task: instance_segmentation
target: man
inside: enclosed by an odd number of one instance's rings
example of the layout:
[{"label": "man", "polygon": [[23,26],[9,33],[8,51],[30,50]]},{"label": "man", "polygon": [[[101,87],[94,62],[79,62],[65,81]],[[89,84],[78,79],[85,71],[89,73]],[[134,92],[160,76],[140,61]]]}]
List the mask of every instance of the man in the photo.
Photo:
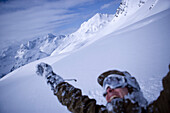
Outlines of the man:
[{"label": "man", "polygon": [[144,98],[139,86],[139,85],[134,77],[132,77],[127,71],[123,72],[116,70],[112,70],[102,73],[98,78],[98,83],[103,87],[106,92],[104,95],[105,96],[108,103],[107,103],[106,107],[108,111],[117,112],[128,112],[126,113],[134,112],[132,113],[139,112],[144,112],[146,108],[147,102],[145,98]]},{"label": "man", "polygon": [[[170,93],[170,88],[166,85],[169,84],[170,82],[170,76],[169,72],[163,83],[165,89],[162,92],[159,98],[148,106],[146,99],[144,98],[139,86],[135,78],[131,76],[128,72],[123,72],[115,70],[113,70],[105,72],[98,77],[98,83],[103,87],[105,91],[104,95],[107,101],[108,102],[106,106],[101,105],[97,105],[95,99],[89,99],[88,96],[83,96],[80,89],[78,89],[68,83],[60,76],[54,73],[51,66],[47,64],[43,63],[40,63],[37,67],[37,71],[36,73],[43,76],[47,79],[47,83],[50,84],[51,88],[54,92],[54,93],[58,98],[58,99],[63,105],[67,106],[68,110],[74,113],[121,113],[119,112],[126,113],[139,113],[150,112],[148,113],[155,112],[162,112],[166,113],[170,110],[168,106],[170,105],[169,95]],[[167,104],[164,106],[160,106],[165,99],[167,99],[164,104]],[[164,82],[167,82],[165,86]]]}]

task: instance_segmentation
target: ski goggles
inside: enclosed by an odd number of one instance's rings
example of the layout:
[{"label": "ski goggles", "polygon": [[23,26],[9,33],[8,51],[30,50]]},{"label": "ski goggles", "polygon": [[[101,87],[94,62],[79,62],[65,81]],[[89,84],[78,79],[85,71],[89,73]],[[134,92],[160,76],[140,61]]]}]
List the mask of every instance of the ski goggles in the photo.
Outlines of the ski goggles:
[{"label": "ski goggles", "polygon": [[103,83],[103,87],[105,90],[106,91],[109,86],[111,89],[119,88],[122,87],[122,88],[126,86],[127,85],[127,81],[125,77],[120,75],[114,74],[112,74],[110,75],[104,79]]}]

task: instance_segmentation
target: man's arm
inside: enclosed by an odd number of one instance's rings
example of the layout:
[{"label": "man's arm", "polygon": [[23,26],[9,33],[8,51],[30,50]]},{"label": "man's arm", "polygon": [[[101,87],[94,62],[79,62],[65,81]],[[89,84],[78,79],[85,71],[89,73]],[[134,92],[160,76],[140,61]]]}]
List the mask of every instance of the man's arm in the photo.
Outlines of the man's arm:
[{"label": "man's arm", "polygon": [[54,92],[54,95],[56,95],[61,103],[63,105],[67,106],[68,110],[74,113],[108,113],[105,106],[101,105],[97,105],[95,99],[89,99],[88,96],[83,96],[81,90],[76,88],[68,83],[64,81],[64,79],[58,75],[54,73],[51,66],[47,64],[43,63],[39,63],[41,64],[37,65],[37,70],[36,72],[38,75],[45,76],[46,80],[47,78],[47,83],[50,84],[51,88]]},{"label": "man's arm", "polygon": [[68,83],[66,82],[64,82],[60,84],[55,88],[54,92],[54,96],[55,94],[58,98],[58,99],[62,104],[63,105],[67,106],[68,110],[74,113],[107,113],[106,107],[102,105],[98,105],[96,104],[96,100],[94,99],[89,99],[89,97],[87,96],[83,96],[81,90],[74,87]]},{"label": "man's arm", "polygon": [[[163,78],[163,88],[165,88],[161,91],[160,95],[157,100],[153,101],[148,107],[148,113],[169,113],[170,111],[170,70],[167,75]],[[170,69],[170,64],[169,66],[169,71]]]}]

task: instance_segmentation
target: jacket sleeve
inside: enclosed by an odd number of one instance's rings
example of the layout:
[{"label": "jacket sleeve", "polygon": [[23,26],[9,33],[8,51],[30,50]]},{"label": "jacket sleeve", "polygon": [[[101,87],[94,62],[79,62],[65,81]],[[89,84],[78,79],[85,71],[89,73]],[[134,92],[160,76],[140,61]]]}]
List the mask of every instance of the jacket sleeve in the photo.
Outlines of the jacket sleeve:
[{"label": "jacket sleeve", "polygon": [[67,106],[68,110],[74,113],[107,113],[106,107],[102,105],[96,105],[96,100],[94,99],[89,99],[88,96],[83,96],[81,90],[74,87],[68,83],[66,82],[64,82],[60,84],[55,88],[54,92],[54,96],[55,94],[58,98],[58,99],[61,103],[63,105]]},{"label": "jacket sleeve", "polygon": [[[163,81],[163,89],[160,94],[160,95],[157,100],[156,100],[149,105],[148,108],[148,112],[151,113],[169,113],[170,111],[170,72],[164,77],[162,83]],[[169,68],[170,70],[170,66],[169,64]]]}]

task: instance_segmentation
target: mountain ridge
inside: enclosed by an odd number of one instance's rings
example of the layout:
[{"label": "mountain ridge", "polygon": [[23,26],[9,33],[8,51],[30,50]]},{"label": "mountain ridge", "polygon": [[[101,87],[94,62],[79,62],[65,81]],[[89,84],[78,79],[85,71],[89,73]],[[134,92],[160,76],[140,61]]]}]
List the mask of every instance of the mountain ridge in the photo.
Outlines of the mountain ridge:
[{"label": "mountain ridge", "polygon": [[[118,30],[128,26],[129,25],[140,20],[140,18],[145,18],[146,16],[141,16],[134,21],[134,17],[130,15],[133,15],[136,11],[140,12],[141,8],[145,6],[147,10],[146,11],[152,10],[157,3],[159,3],[159,0],[149,0],[151,1],[145,0],[122,0],[118,9],[116,13],[114,14],[104,14],[98,13],[96,14],[91,18],[87,21],[81,24],[80,28],[75,32],[69,35],[62,35],[56,36],[52,34],[48,34],[48,35],[42,38],[38,38],[32,41],[29,41],[25,44],[21,44],[20,47],[14,47],[20,49],[14,49],[12,54],[5,55],[12,59],[5,63],[4,57],[5,53],[11,53],[6,51],[9,49],[1,51],[0,61],[3,62],[0,66],[1,74],[0,72],[0,77],[1,77],[10,72],[24,65],[36,60],[49,56],[54,56],[65,53],[70,53],[68,52],[74,51],[85,45],[94,41],[105,35],[107,35],[115,30]],[[100,31],[103,29],[104,33],[100,35],[102,36],[96,35]],[[13,68],[8,68],[10,67],[6,65],[11,63],[12,67]],[[8,61],[8,59],[6,56],[6,61]],[[37,44],[38,41],[40,45]],[[144,5],[147,4],[146,6]]]}]

